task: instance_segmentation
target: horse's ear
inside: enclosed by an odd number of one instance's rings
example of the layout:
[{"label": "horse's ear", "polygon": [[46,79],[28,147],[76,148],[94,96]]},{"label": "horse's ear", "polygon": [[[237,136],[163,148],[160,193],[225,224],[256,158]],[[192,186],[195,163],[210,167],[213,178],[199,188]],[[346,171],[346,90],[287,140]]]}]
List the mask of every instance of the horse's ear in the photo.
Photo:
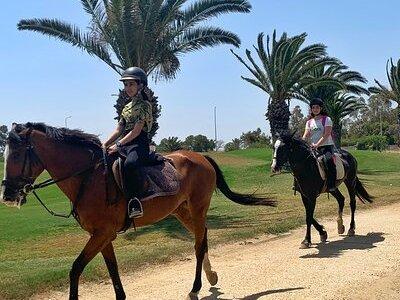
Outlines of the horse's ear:
[{"label": "horse's ear", "polygon": [[21,138],[15,130],[16,129],[12,129],[9,133],[8,139],[17,143],[22,143],[22,139]]}]

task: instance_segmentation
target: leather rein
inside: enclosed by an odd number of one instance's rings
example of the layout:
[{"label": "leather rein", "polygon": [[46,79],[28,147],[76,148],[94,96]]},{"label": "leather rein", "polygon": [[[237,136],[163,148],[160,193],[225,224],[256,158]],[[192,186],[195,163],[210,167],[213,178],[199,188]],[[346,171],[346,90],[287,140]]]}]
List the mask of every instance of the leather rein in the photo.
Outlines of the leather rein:
[{"label": "leather rein", "polygon": [[[53,216],[65,218],[69,218],[72,214],[79,222],[76,210],[76,206],[83,194],[89,175],[89,171],[93,171],[98,165],[106,161],[106,157],[101,158],[99,161],[89,167],[64,177],[55,180],[51,178],[37,184],[33,184],[35,180],[32,176],[32,164],[35,158],[42,166],[45,170],[45,166],[35,152],[32,144],[31,143],[30,136],[33,130],[32,128],[29,128],[25,136],[26,146],[24,161],[21,172],[21,176],[17,179],[24,184],[22,188],[18,187],[11,181],[6,179],[2,181],[1,185],[10,188],[14,188],[14,192],[17,188],[19,193],[26,197],[30,193],[32,193],[38,201],[45,209],[49,213]],[[71,209],[68,214],[63,214],[55,212],[47,207],[36,192],[38,190],[80,175],[86,174],[81,183],[77,195],[74,202],[70,201]],[[28,168],[27,176],[24,176],[25,170]],[[91,162],[95,159],[93,154]]]}]

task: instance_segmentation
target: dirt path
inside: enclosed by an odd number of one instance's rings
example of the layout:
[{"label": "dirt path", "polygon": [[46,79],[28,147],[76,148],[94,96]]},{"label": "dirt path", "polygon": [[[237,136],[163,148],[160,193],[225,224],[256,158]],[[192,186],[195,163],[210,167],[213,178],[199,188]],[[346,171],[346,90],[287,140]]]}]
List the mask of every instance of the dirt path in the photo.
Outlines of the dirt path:
[{"label": "dirt path", "polygon": [[[357,229],[354,237],[338,236],[335,219],[327,219],[323,222],[330,236],[328,244],[314,244],[312,249],[300,250],[298,246],[304,235],[304,228],[296,230],[279,238],[262,238],[210,249],[210,258],[214,270],[218,272],[219,283],[211,288],[203,275],[203,287],[199,295],[200,300],[224,300],[239,299],[243,300],[270,299],[400,299],[400,204],[357,213],[356,218]],[[192,285],[195,261],[192,255],[187,261],[181,261],[144,270],[134,276],[123,276],[122,280],[128,299],[175,300],[185,298]],[[115,299],[112,286],[108,281],[102,284],[85,284],[80,287],[80,299]],[[37,296],[32,299],[68,299],[67,292],[54,292]],[[313,230],[313,241],[318,243],[319,239],[317,232]],[[349,217],[345,218],[346,230],[348,229]]]}]

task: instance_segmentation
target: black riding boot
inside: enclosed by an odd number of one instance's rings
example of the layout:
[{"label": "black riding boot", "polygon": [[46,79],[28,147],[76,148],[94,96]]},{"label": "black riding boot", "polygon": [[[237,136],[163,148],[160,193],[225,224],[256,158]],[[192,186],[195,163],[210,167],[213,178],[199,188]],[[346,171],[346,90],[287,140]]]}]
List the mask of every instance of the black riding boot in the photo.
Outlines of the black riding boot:
[{"label": "black riding boot", "polygon": [[336,171],[336,167],[333,158],[332,154],[328,152],[328,153],[325,154],[325,161],[327,173],[327,189],[328,191],[332,191],[336,190],[336,175],[337,177]]}]

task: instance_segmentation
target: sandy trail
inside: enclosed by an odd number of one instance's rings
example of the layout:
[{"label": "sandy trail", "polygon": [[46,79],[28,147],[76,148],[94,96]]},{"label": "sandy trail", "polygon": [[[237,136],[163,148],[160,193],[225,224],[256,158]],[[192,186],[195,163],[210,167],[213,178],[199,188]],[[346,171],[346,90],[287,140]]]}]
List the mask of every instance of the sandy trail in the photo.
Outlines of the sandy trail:
[{"label": "sandy trail", "polygon": [[[213,268],[219,274],[219,283],[211,288],[203,273],[203,287],[199,295],[200,300],[224,300],[239,299],[243,300],[270,299],[400,299],[400,204],[356,213],[356,237],[338,236],[335,218],[325,219],[322,223],[327,229],[329,236],[327,244],[315,244],[308,250],[299,249],[299,245],[305,234],[304,227],[278,238],[264,237],[230,245],[226,245],[210,249],[210,257]],[[121,276],[127,299],[184,299],[191,288],[194,277],[195,260],[193,254],[185,261],[180,261],[143,270],[132,276]],[[112,284],[108,281],[100,284],[87,283],[80,286],[80,299],[114,299]],[[35,296],[31,299],[68,299],[68,292],[51,292]],[[317,243],[319,239],[317,232],[313,230],[313,242]],[[345,221],[347,231],[350,217],[346,216]]]}]

